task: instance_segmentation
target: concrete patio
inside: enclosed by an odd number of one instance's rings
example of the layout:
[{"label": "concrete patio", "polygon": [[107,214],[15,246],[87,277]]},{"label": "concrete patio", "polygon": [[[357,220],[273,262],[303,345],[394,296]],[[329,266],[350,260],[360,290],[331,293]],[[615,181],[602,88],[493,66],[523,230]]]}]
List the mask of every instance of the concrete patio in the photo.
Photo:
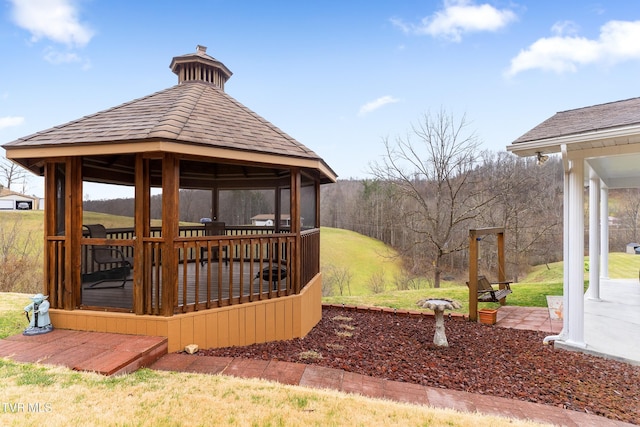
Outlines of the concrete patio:
[{"label": "concrete patio", "polygon": [[585,297],[584,314],[584,331],[586,348],[572,346],[560,341],[555,342],[556,347],[571,350],[581,351],[586,353],[622,361],[636,365],[640,365],[640,286],[638,279],[602,279],[600,285],[600,300],[595,300]]}]

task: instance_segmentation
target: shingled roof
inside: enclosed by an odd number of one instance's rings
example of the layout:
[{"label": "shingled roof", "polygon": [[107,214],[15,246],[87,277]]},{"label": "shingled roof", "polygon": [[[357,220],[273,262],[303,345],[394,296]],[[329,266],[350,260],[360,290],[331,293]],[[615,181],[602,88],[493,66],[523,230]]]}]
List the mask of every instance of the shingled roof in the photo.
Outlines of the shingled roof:
[{"label": "shingled roof", "polygon": [[[16,140],[3,145],[7,152],[17,153],[22,149],[45,149],[50,156],[56,148],[78,148],[87,156],[91,148],[109,144],[112,148],[111,153],[118,153],[117,144],[127,144],[126,152],[132,153],[131,143],[166,142],[191,146],[205,157],[236,159],[240,156],[245,159],[250,158],[251,153],[270,155],[255,162],[292,165],[299,159],[301,165],[317,164],[330,180],[335,180],[335,174],[317,154],[224,92],[224,83],[232,74],[221,62],[206,54],[206,47],[198,46],[196,53],[174,57],[169,67],[178,75],[179,83],[175,86],[123,104]],[[33,170],[37,164],[32,157],[21,162]],[[157,146],[149,146],[147,150],[158,150]]]},{"label": "shingled roof", "polygon": [[190,81],[98,113],[18,139],[4,146],[41,147],[61,145],[96,144],[156,140],[161,139],[201,145],[317,159],[318,155],[269,122],[244,106],[214,85],[198,81]]},{"label": "shingled roof", "polygon": [[633,98],[619,101],[559,112],[515,140],[513,144],[579,134],[632,125],[640,124],[640,98]]}]

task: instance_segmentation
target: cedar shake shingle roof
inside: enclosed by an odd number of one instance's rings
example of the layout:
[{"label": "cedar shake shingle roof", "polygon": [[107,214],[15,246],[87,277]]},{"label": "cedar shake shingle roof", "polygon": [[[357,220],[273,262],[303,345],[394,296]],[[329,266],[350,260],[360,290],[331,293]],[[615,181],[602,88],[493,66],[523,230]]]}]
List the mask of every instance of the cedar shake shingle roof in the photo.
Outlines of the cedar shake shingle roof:
[{"label": "cedar shake shingle roof", "polygon": [[147,96],[80,119],[21,138],[6,144],[5,147],[45,147],[84,144],[96,144],[154,140],[167,140],[200,145],[314,159],[320,159],[315,153],[257,114],[247,108],[213,84],[199,81],[189,81]]},{"label": "cedar shake shingle roof", "polygon": [[640,124],[640,97],[625,100],[559,112],[554,115],[515,140],[513,144],[579,134],[589,132]]}]

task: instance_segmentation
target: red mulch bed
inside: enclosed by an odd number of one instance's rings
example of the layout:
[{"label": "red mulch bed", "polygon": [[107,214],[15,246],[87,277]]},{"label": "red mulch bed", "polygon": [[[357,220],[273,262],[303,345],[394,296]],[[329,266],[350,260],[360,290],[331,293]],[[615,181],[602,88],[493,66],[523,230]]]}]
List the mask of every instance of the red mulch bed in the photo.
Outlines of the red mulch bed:
[{"label": "red mulch bed", "polygon": [[[247,346],[205,350],[198,353],[203,356],[225,356],[307,363],[387,379],[539,403],[602,416],[616,420],[638,423],[640,419],[640,367],[624,363],[564,350],[554,350],[553,345],[543,345],[542,341],[547,333],[490,326],[449,318],[445,324],[449,347],[436,347],[433,343],[435,320],[429,316],[403,316],[380,312],[324,307],[322,320],[305,338]],[[322,355],[322,359],[304,358],[303,352],[316,352]]]}]

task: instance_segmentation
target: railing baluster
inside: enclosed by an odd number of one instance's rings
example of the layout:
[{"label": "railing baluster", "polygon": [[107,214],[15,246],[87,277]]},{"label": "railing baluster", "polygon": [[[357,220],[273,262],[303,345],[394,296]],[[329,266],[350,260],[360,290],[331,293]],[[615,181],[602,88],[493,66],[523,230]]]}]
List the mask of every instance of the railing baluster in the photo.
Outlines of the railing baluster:
[{"label": "railing baluster", "polygon": [[[176,241],[172,250],[177,251],[178,259],[177,264],[179,283],[170,285],[178,287],[175,311],[179,313],[280,297],[297,293],[319,272],[319,258],[320,236],[319,229],[302,231],[300,238],[300,283],[296,283],[292,256],[295,252],[296,236],[287,232],[275,234],[273,229],[250,227],[229,227],[223,236],[205,236],[202,226],[180,226],[180,236]],[[143,300],[142,305],[144,314],[158,315],[162,314],[162,251],[163,245],[160,227],[152,227],[149,237],[144,238],[142,282],[143,286]],[[64,279],[65,237],[52,235],[48,240],[48,252],[52,261],[49,265],[48,284],[52,305],[62,306]],[[133,231],[129,229],[111,229],[106,239],[124,240],[133,238]],[[91,260],[84,252],[89,245],[83,246],[83,264],[89,264]],[[206,257],[202,256],[201,248],[207,249]],[[286,274],[281,274],[279,268],[286,268]],[[118,247],[123,247],[124,243],[117,242]]]}]

